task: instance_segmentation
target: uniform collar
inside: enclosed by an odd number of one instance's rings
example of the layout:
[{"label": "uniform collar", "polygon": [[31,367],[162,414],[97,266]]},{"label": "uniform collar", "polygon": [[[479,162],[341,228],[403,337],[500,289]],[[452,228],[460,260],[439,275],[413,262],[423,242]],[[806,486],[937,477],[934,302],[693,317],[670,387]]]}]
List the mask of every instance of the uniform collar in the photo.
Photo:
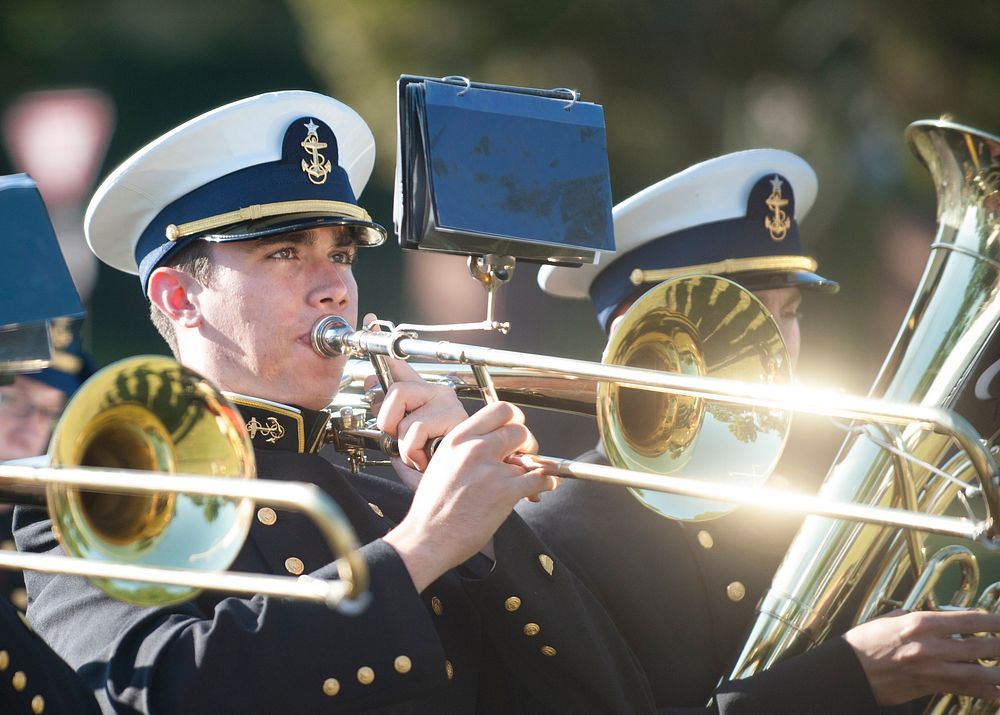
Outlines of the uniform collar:
[{"label": "uniform collar", "polygon": [[283,451],[303,453],[314,453],[324,446],[324,439],[330,417],[328,412],[311,410],[235,393],[225,392],[225,396],[238,407],[254,448],[260,450]]}]

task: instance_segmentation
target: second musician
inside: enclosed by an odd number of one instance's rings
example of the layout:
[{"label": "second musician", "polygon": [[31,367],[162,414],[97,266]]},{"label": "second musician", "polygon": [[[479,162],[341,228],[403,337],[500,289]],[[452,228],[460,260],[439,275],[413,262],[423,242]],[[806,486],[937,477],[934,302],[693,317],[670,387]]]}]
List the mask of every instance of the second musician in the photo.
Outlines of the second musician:
[{"label": "second musician", "polygon": [[[937,691],[995,694],[1000,672],[964,662],[975,652],[1000,649],[997,639],[952,640],[976,619],[982,627],[996,618],[982,614],[922,613],[874,620],[751,679],[716,684],[737,657],[746,630],[801,519],[742,509],[701,524],[671,521],[644,506],[623,488],[567,479],[537,504],[522,504],[517,510],[599,595],[645,668],[659,708],[698,708],[715,696],[708,713],[873,713]],[[816,274],[815,262],[803,255],[797,226],[814,202],[818,182],[810,166],[798,156],[779,150],[763,149],[735,153],[703,162],[643,190],[613,209],[618,254],[611,263],[581,269],[544,267],[538,275],[543,289],[558,296],[592,298],[603,328],[613,330],[615,321],[650,284],[638,288],[628,279],[633,270],[702,268],[731,258],[724,275],[751,289],[774,315],[794,361],[799,349],[798,307],[802,291],[833,291],[837,284]],[[608,463],[600,449],[583,456],[584,461]]]}]

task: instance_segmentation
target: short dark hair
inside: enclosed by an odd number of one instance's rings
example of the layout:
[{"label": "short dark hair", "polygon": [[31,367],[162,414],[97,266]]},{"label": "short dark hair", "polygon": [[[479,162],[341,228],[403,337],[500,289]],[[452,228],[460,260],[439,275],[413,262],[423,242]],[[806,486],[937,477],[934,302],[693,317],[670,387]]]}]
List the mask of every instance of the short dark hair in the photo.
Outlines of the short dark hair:
[{"label": "short dark hair", "polygon": [[[212,260],[211,245],[208,241],[196,240],[166,260],[162,265],[188,273],[203,285],[208,285],[213,276],[214,265]],[[150,305],[150,317],[153,324],[170,348],[175,357],[179,357],[177,337],[172,324],[166,315],[151,300]]]}]

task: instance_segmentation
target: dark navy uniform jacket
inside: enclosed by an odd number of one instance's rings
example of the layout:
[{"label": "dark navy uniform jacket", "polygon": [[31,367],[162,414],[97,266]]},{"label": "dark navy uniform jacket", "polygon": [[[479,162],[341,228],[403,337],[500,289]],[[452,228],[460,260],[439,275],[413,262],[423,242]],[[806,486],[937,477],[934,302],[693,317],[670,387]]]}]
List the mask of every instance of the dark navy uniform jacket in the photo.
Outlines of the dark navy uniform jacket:
[{"label": "dark navy uniform jacket", "polygon": [[20,611],[4,599],[0,599],[0,712],[6,714],[50,714],[85,715],[98,713],[97,705],[89,688],[79,676],[29,627]]},{"label": "dark navy uniform jacket", "polygon": [[[409,508],[410,492],[398,482],[365,474],[353,475],[314,453],[327,415],[260,403],[236,396],[243,417],[265,423],[272,415],[281,422],[283,436],[271,445],[260,432],[254,437],[259,477],[312,482],[324,488],[339,504],[358,533],[370,572],[371,601],[362,614],[351,616],[319,606],[265,597],[247,599],[208,593],[185,605],[144,609],[113,600],[82,579],[41,574],[28,575],[29,620],[91,686],[106,713],[309,713],[371,710],[390,713],[543,712],[590,713],[638,713],[652,711],[652,699],[644,674],[601,606],[559,559],[553,560],[527,526],[513,514],[495,534],[496,565],[481,556],[447,573],[418,595],[399,555],[381,539]],[[306,573],[322,578],[333,578],[332,556],[307,516],[258,504],[257,519],[233,569],[275,574]],[[44,513],[23,509],[15,515],[16,537],[20,549],[36,552],[58,550]]]},{"label": "dark navy uniform jacket", "polygon": [[[23,612],[27,605],[27,596],[25,591],[23,574],[20,570],[0,569],[0,596],[7,599]],[[15,546],[13,538],[13,507],[0,504],[0,549],[9,549],[13,550]]]},{"label": "dark navy uniform jacket", "polygon": [[[520,504],[517,511],[601,600],[647,672],[657,706],[669,712],[681,711],[776,715],[780,713],[842,713],[846,715],[879,712],[862,669],[850,646],[839,637],[804,655],[789,660],[756,677],[717,686],[737,658],[758,601],[763,596],[800,520],[739,510],[712,521],[686,523],[670,520],[643,505],[624,487],[565,479],[554,492],[543,494],[540,504]],[[580,460],[608,464],[604,455],[592,450]],[[704,707],[714,693],[714,706]]]}]

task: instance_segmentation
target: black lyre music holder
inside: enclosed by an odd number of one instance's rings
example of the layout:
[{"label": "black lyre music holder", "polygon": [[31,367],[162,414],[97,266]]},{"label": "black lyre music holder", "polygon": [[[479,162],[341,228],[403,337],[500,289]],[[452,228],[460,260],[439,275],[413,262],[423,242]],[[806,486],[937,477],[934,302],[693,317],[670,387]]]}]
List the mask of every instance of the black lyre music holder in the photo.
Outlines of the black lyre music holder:
[{"label": "black lyre music holder", "polygon": [[580,100],[578,92],[562,88],[549,90],[476,83],[464,77],[433,78],[404,75],[398,81],[398,137],[394,214],[395,229],[404,248],[468,255],[473,276],[485,286],[489,297],[488,320],[492,317],[492,296],[495,289],[509,279],[516,261],[576,265],[594,263],[599,252],[614,252],[612,206],[603,107]]}]

